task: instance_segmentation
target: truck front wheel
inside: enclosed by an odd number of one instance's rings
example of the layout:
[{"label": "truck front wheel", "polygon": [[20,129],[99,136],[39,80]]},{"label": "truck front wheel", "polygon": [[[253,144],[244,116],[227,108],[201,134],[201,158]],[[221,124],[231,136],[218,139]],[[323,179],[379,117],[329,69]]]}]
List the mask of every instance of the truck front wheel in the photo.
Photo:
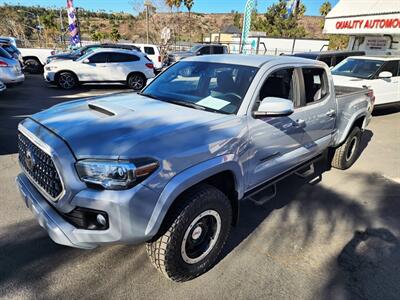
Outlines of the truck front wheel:
[{"label": "truck front wheel", "polygon": [[361,129],[358,127],[354,127],[343,144],[339,147],[335,149],[334,156],[332,160],[332,167],[343,170],[350,168],[354,163],[358,157],[362,133]]},{"label": "truck front wheel", "polygon": [[202,184],[182,196],[183,203],[177,207],[166,217],[170,219],[169,226],[165,233],[153,242],[147,244],[146,249],[152,263],[161,273],[171,280],[181,282],[190,280],[204,273],[214,266],[229,235],[232,222],[232,208],[229,200],[221,191],[210,185]]}]

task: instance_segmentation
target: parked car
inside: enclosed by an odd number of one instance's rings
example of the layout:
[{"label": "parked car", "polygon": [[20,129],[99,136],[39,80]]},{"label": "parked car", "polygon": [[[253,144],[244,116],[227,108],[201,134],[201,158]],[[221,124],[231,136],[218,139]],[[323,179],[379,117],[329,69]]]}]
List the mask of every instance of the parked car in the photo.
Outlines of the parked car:
[{"label": "parked car", "polygon": [[0,93],[5,91],[6,89],[6,85],[2,82],[0,80]]},{"label": "parked car", "polygon": [[25,78],[23,73],[22,72],[21,66],[18,60],[14,59],[10,54],[0,47],[0,81],[9,86],[14,85],[21,84],[24,80]]},{"label": "parked car", "polygon": [[334,67],[346,58],[352,56],[364,56],[366,52],[362,51],[315,51],[310,52],[306,52],[298,53],[293,54],[293,56],[306,58],[316,60],[322,61],[328,65],[330,67]]},{"label": "parked car", "polygon": [[321,159],[326,152],[334,151],[332,166],[341,169],[348,169],[358,157],[362,133],[371,119],[373,91],[362,88],[340,88],[333,85],[329,68],[321,62],[288,57],[227,55],[213,55],[188,58],[175,64],[159,75],[140,94],[122,94],[91,100],[86,99],[61,104],[25,119],[19,126],[19,159],[23,172],[18,175],[17,183],[26,204],[56,243],[74,247],[90,249],[100,245],[120,243],[137,244],[146,242],[148,255],[155,267],[167,277],[176,281],[190,280],[209,270],[216,262],[239,215],[239,202],[246,199],[261,204],[272,199],[276,192],[276,182],[290,174],[311,175],[314,161]]},{"label": "parked car", "polygon": [[227,54],[228,52],[228,48],[226,45],[214,44],[198,44],[193,46],[190,50],[186,51],[175,52],[168,54],[168,57],[166,63],[168,65],[170,65],[185,58],[193,56],[209,55],[214,54]]},{"label": "parked car", "polygon": [[150,59],[144,54],[138,51],[134,51],[121,49],[115,49],[100,48],[89,51],[84,55],[75,60],[56,60],[46,65],[44,75],[45,80],[50,83],[54,83],[64,89],[71,89],[82,83],[105,82],[115,82],[124,83],[135,90],[141,90],[146,84],[147,80],[154,77],[154,66]]},{"label": "parked car", "polygon": [[135,51],[140,51],[139,47],[133,45],[117,44],[104,43],[102,44],[94,44],[88,45],[81,47],[69,52],[56,54],[52,55],[48,57],[46,62],[47,64],[55,60],[72,60],[77,59],[80,57],[84,55],[89,51],[91,51],[100,48],[113,48],[130,50]]},{"label": "parked car", "polygon": [[0,47],[4,49],[6,51],[15,59],[19,61],[22,67],[23,67],[23,58],[21,53],[16,46],[15,46],[11,43],[1,39],[0,37]]},{"label": "parked car", "polygon": [[374,90],[375,98],[376,96],[375,106],[390,104],[400,102],[400,57],[392,56],[364,56],[362,57],[352,57],[348,58],[338,65],[332,70],[333,78],[336,84],[345,86],[356,87],[361,87],[366,86]]},{"label": "parked car", "polygon": [[160,52],[157,46],[152,44],[135,44],[135,46],[139,47],[141,51],[147,55],[152,61],[154,63],[154,67],[156,71],[161,71],[163,65]]}]

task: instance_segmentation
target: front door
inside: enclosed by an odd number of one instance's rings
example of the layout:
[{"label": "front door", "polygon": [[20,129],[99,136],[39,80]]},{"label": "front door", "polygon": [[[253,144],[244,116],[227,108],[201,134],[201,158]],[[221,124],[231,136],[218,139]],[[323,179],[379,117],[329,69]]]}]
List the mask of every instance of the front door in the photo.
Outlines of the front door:
[{"label": "front door", "polygon": [[110,76],[111,70],[108,69],[109,66],[108,61],[108,52],[101,52],[99,53],[95,53],[89,57],[87,63],[82,62],[81,65],[82,65],[80,69],[79,76],[80,81],[95,82],[103,81],[107,80]]},{"label": "front door", "polygon": [[[400,79],[399,60],[394,60],[392,61],[388,61],[382,66],[374,77],[374,79],[369,80],[365,80],[365,85],[370,86],[374,90],[374,94],[376,98],[376,105],[396,102],[400,102]],[[384,71],[391,72],[393,76],[390,78],[379,78],[379,74]]]}]

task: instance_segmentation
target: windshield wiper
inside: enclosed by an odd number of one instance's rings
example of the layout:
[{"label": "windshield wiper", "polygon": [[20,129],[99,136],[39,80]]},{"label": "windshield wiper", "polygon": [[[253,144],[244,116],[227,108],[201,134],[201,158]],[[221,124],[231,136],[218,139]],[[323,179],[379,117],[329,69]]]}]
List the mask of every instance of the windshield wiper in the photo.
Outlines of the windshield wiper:
[{"label": "windshield wiper", "polygon": [[206,107],[193,103],[194,102],[189,102],[177,100],[165,100],[166,102],[174,104],[188,107],[196,109],[205,110],[206,110]]}]

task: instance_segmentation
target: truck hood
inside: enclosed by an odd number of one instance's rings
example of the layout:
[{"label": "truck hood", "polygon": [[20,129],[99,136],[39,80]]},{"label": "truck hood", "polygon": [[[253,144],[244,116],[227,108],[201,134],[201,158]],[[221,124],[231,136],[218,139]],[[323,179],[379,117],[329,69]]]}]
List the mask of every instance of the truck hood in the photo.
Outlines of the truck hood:
[{"label": "truck hood", "polygon": [[359,87],[363,87],[361,86],[366,85],[366,80],[361,78],[352,77],[346,76],[336,75],[332,75],[333,80],[335,85],[342,86]]},{"label": "truck hood", "polygon": [[101,158],[124,159],[140,156],[152,156],[159,157],[168,150],[169,154],[188,151],[194,147],[207,145],[213,141],[201,138],[199,134],[205,136],[207,132],[212,131],[212,127],[225,121],[239,119],[233,115],[226,115],[198,110],[148,98],[137,94],[125,93],[94,99],[86,99],[60,104],[32,116],[32,118],[62,138],[69,145],[77,159],[88,158]]}]

